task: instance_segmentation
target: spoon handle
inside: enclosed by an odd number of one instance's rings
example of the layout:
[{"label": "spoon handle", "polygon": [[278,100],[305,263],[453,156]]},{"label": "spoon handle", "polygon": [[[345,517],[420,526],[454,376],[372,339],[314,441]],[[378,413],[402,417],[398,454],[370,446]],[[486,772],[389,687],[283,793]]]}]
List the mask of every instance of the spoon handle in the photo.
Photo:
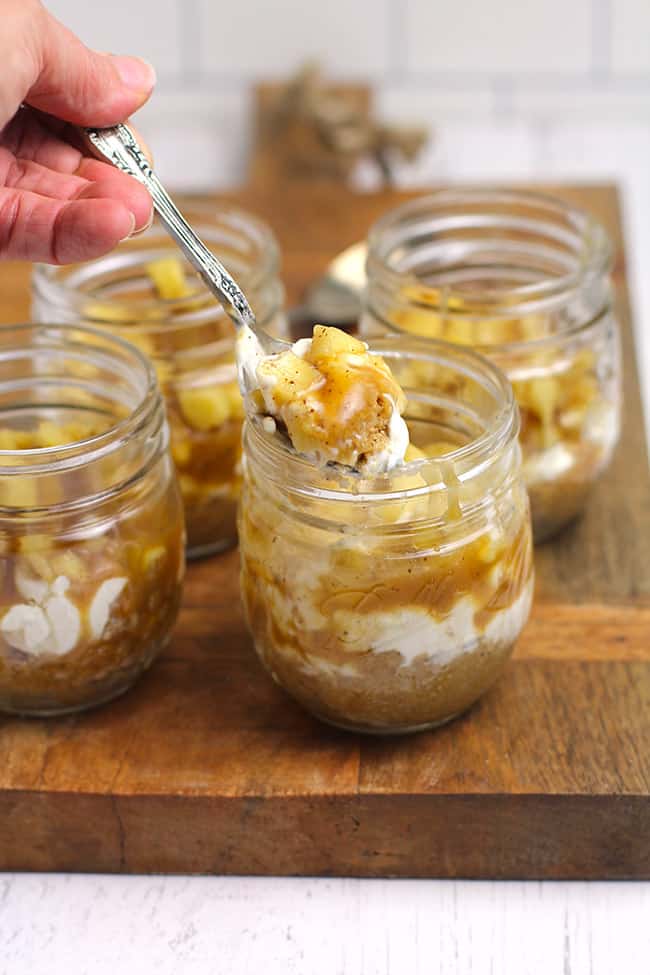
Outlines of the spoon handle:
[{"label": "spoon handle", "polygon": [[135,178],[146,187],[152,198],[154,207],[167,231],[176,241],[192,265],[228,312],[236,326],[255,326],[255,316],[243,292],[224,267],[208,249],[184,218],[166,191],[150,165],[140,145],[127,125],[120,124],[109,128],[85,128],[81,130],[94,155],[104,159]]}]

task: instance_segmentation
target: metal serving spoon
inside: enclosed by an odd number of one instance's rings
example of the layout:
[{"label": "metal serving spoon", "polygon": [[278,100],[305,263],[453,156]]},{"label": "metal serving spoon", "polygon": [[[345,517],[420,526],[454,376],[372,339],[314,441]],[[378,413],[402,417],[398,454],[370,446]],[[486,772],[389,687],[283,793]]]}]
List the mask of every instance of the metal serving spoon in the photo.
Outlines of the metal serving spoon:
[{"label": "metal serving spoon", "polygon": [[246,297],[240,287],[217,258],[210,251],[187,222],[168,194],[153,170],[142,148],[129,127],[123,123],[109,128],[81,128],[81,134],[87,146],[97,158],[107,161],[135,178],[146,187],[152,198],[154,207],[167,231],[178,244],[191,264],[223,307],[239,331],[247,326],[254,332],[264,354],[270,354],[287,349],[288,343],[273,338],[257,326],[254,314]]},{"label": "metal serving spoon", "polygon": [[292,338],[311,336],[314,323],[338,327],[346,331],[356,331],[361,313],[363,292],[366,284],[365,263],[367,255],[366,243],[360,242],[347,248],[333,259],[326,269],[325,273],[310,286],[299,306],[290,310],[289,317],[292,329]]}]

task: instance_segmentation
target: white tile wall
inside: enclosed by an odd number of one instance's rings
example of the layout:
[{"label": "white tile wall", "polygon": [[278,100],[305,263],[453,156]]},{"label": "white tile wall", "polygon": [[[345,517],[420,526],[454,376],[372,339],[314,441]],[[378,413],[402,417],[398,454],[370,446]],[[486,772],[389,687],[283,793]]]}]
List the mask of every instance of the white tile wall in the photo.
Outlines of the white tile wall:
[{"label": "white tile wall", "polygon": [[182,55],[179,40],[182,34],[183,0],[45,0],[46,5],[58,19],[74,30],[86,44],[95,49],[115,53],[136,53],[154,64],[161,78],[181,75]]},{"label": "white tile wall", "polygon": [[250,93],[241,87],[219,92],[217,84],[212,89],[191,87],[175,92],[163,89],[137,114],[137,126],[145,136],[155,156],[156,168],[163,182],[181,189],[220,189],[234,183],[244,182],[250,131]]},{"label": "white tile wall", "polygon": [[[578,86],[569,88],[554,81],[542,86],[520,85],[513,90],[511,96],[511,111],[519,117],[529,119],[542,119],[551,124],[558,121],[589,122],[607,121],[619,124],[632,121],[646,122],[650,129],[650,84],[631,87],[616,83],[606,86],[599,84],[588,85],[583,82]],[[647,42],[650,48],[650,33]]]},{"label": "white tile wall", "polygon": [[323,58],[333,71],[353,77],[364,76],[380,76],[387,70],[389,62],[389,7],[392,0],[258,0],[236,0],[230,3],[219,0],[197,0],[202,22],[200,54],[202,68],[207,73],[220,74],[229,73],[236,77],[284,76],[300,58]]},{"label": "white tile wall", "polygon": [[404,106],[445,117],[510,112],[522,115],[571,111],[576,115],[650,118],[650,0],[372,0],[43,0],[55,14],[93,46],[105,50],[140,53],[156,64],[161,90],[190,96],[203,92],[210,96],[243,91],[254,78],[287,76],[306,58],[320,58],[331,74],[353,78],[368,77],[383,89],[384,104],[390,108]]},{"label": "white tile wall", "polygon": [[442,71],[497,74],[501,75],[522,72],[562,73],[577,76],[589,69],[591,58],[592,0],[501,0],[495,3],[488,0],[454,0],[450,4],[442,0],[409,0],[406,9],[409,67],[418,72]]},{"label": "white tile wall", "polygon": [[615,0],[612,7],[612,66],[617,75],[646,74],[650,73],[650,0]]},{"label": "white tile wall", "polygon": [[413,122],[435,125],[436,121],[478,118],[489,118],[495,106],[495,94],[491,87],[487,86],[468,85],[445,88],[423,85],[413,81],[401,82],[383,82],[377,96],[377,109],[387,121],[408,123]]},{"label": "white tile wall", "polygon": [[398,175],[398,182],[403,186],[425,185],[432,181],[440,182],[458,180],[497,182],[522,180],[522,175],[535,170],[537,155],[536,129],[519,120],[505,120],[499,121],[473,120],[451,121],[447,120],[435,125],[430,143],[415,163],[401,166]]}]

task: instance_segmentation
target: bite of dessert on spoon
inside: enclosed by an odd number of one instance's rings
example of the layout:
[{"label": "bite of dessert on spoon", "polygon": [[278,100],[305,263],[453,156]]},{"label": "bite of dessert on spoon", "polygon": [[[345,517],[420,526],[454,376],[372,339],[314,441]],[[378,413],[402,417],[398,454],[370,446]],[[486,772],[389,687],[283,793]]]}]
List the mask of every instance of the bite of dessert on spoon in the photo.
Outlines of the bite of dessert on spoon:
[{"label": "bite of dessert on spoon", "polygon": [[336,328],[316,325],[311,338],[302,338],[283,351],[267,354],[250,328],[244,327],[238,336],[237,353],[240,386],[244,395],[247,414],[259,415],[266,431],[286,436],[296,451],[319,465],[336,464],[365,475],[383,474],[403,463],[409,443],[409,432],[402,415],[407,399],[383,357],[370,352],[366,343]]}]

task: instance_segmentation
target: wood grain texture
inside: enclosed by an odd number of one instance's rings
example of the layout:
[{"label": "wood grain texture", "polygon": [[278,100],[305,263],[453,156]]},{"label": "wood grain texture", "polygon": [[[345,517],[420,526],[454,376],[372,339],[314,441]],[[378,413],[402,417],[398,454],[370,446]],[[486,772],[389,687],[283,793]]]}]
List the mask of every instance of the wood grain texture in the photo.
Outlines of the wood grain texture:
[{"label": "wood grain texture", "polygon": [[[601,215],[618,244],[616,278],[623,325],[626,372],[624,433],[613,468],[594,492],[587,515],[556,542],[537,550],[538,591],[531,621],[502,680],[469,714],[439,731],[399,740],[371,740],[326,728],[301,710],[260,669],[245,631],[237,593],[237,552],[191,566],[180,623],[167,653],[128,695],[111,705],[85,715],[48,721],[0,718],[0,869],[393,876],[598,878],[650,877],[650,487],[629,318],[617,197],[612,187],[561,191]],[[342,191],[296,189],[280,198],[251,193],[239,199],[273,223],[283,248],[288,288],[292,301],[340,248],[361,237],[377,214],[404,197],[391,194],[356,198]],[[5,322],[26,317],[26,268],[6,264],[0,271],[0,312]]]}]

